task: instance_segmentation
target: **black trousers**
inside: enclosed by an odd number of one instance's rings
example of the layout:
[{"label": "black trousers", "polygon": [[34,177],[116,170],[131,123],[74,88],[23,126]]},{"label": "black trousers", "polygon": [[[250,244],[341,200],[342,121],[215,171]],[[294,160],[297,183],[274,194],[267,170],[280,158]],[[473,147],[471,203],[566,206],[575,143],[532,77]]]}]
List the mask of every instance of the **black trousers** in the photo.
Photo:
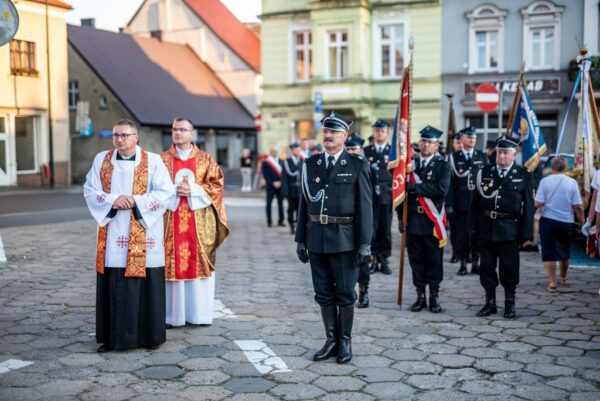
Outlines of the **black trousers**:
[{"label": "black trousers", "polygon": [[391,257],[391,235],[392,213],[392,205],[390,204],[379,205],[378,220],[372,243],[372,252],[374,256],[380,255],[386,257]]},{"label": "black trousers", "polygon": [[287,199],[288,203],[287,216],[288,222],[290,226],[296,222],[297,222],[298,215],[299,199],[298,197],[288,197]]},{"label": "black trousers", "polygon": [[460,259],[467,259],[470,254],[474,257],[479,257],[480,252],[479,249],[478,242],[473,233],[468,230],[469,224],[469,211],[455,211],[454,221],[456,232],[451,234],[454,239],[455,237],[454,244],[455,248],[453,248],[457,257]]},{"label": "black trousers", "polygon": [[[517,240],[509,241],[492,241],[480,240],[481,262],[480,281],[483,289],[495,289],[499,283],[507,290],[514,291],[519,283],[519,267],[520,261],[519,248],[519,244]],[[496,271],[496,266],[498,266],[499,280]]]},{"label": "black trousers", "polygon": [[443,248],[439,248],[439,240],[432,235],[426,235],[408,234],[407,241],[407,248],[410,264],[412,269],[413,283],[416,288],[425,288],[426,284],[431,289],[438,290],[443,278]]},{"label": "black trousers", "polygon": [[275,196],[277,200],[278,210],[278,223],[283,223],[284,219],[283,198],[281,192],[281,188],[266,188],[266,208],[267,222],[272,224],[272,201]]},{"label": "black trousers", "polygon": [[105,268],[104,274],[97,273],[96,323],[96,338],[98,343],[108,344],[119,350],[160,345],[166,341],[165,309],[165,269],[161,268],[146,268],[146,278],[125,278],[125,268]]},{"label": "black trousers", "polygon": [[309,251],[309,255],[313,285],[315,293],[315,301],[321,306],[351,306],[355,303],[357,296],[355,289],[358,276],[358,268],[356,264],[356,251],[328,254],[313,253]]},{"label": "black trousers", "polygon": [[459,230],[459,229],[456,223],[456,219],[454,214],[450,215],[452,216],[448,216],[448,220],[450,228],[450,233],[449,237],[452,248],[453,253],[457,255],[457,247],[456,242],[458,234],[459,235],[457,231]]}]

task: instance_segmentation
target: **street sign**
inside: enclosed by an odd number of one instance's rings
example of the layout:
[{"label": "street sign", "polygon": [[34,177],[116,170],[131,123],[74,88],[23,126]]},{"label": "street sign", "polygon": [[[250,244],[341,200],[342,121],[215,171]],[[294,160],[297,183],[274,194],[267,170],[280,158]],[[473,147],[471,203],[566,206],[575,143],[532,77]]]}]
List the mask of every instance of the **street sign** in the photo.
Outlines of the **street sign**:
[{"label": "street sign", "polygon": [[491,112],[497,109],[499,99],[499,94],[495,86],[489,83],[483,83],[477,87],[475,97],[476,103],[479,109],[485,113]]}]

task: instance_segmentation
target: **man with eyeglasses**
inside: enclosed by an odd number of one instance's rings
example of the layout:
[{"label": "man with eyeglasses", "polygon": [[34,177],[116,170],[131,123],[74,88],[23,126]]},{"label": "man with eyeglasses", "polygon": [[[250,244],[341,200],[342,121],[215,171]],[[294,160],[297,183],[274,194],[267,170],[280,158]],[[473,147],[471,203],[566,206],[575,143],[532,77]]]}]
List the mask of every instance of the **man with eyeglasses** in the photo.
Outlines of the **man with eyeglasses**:
[{"label": "man with eyeglasses", "polygon": [[314,155],[304,161],[302,168],[301,185],[303,194],[301,198],[295,238],[298,258],[303,263],[310,263],[316,302],[320,305],[322,319],[325,327],[326,341],[322,348],[312,357],[317,362],[337,355],[337,363],[344,364],[352,360],[351,337],[355,304],[357,297],[355,289],[360,267],[369,262],[373,228],[372,193],[369,165],[361,156],[344,151],[344,145],[352,121],[333,111],[322,120],[324,154]]},{"label": "man with eyeglasses", "polygon": [[167,328],[188,325],[212,324],[215,286],[215,265],[216,249],[225,239],[229,232],[226,212],[223,200],[224,178],[219,165],[208,153],[198,149],[194,142],[194,134],[192,121],[186,118],[180,117],[174,120],[172,127],[172,137],[173,145],[161,155],[164,163],[176,186],[176,193],[168,207],[167,223],[165,239],[166,321]]},{"label": "man with eyeglasses", "polygon": [[113,127],[113,149],[101,152],[95,157],[84,186],[84,196],[92,216],[98,224],[96,255],[97,286],[96,309],[96,339],[100,345],[98,353],[141,347],[155,349],[166,340],[165,325],[165,278],[163,240],[163,216],[175,190],[168,173],[159,155],[148,152],[138,146],[139,137],[137,125],[129,119],[120,119]]}]

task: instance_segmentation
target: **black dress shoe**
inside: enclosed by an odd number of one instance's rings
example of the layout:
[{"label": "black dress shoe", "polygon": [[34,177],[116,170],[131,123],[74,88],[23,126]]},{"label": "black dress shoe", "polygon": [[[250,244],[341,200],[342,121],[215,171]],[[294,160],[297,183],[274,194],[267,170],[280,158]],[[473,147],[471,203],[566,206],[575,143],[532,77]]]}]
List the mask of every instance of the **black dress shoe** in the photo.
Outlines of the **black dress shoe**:
[{"label": "black dress shoe", "polygon": [[420,288],[416,289],[417,294],[417,298],[415,302],[411,305],[410,310],[414,312],[418,312],[425,308],[427,308],[427,303],[425,294],[425,290]]},{"label": "black dress shoe", "polygon": [[460,265],[457,275],[462,276],[463,276],[467,274],[467,263],[465,259],[463,259],[460,261]]},{"label": "black dress shoe", "polygon": [[515,300],[513,297],[512,299],[508,298],[506,299],[505,300],[505,305],[504,318],[509,319],[515,319],[516,317],[516,311]]},{"label": "black dress shoe", "polygon": [[285,224],[282,222],[278,222],[277,226],[278,225],[280,227],[285,227]]},{"label": "black dress shoe", "polygon": [[150,350],[155,350],[159,348],[159,345],[149,345],[144,347],[147,349]]},{"label": "black dress shoe", "polygon": [[486,302],[484,306],[477,312],[476,317],[485,317],[497,313],[495,290],[486,290]]},{"label": "black dress shoe", "polygon": [[383,274],[390,275],[392,274],[392,271],[389,266],[389,261],[387,257],[382,257],[381,260],[380,270]]},{"label": "black dress shoe", "polygon": [[97,350],[98,353],[103,353],[110,352],[114,350],[114,346],[113,346],[106,344],[102,344]]}]

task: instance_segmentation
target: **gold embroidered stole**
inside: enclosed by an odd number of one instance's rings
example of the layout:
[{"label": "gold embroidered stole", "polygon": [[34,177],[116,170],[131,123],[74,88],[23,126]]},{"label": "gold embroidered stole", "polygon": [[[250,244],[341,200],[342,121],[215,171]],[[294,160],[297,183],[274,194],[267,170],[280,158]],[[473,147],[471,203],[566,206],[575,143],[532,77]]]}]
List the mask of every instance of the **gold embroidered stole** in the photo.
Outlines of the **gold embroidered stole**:
[{"label": "gold embroidered stole", "polygon": [[[135,219],[132,212],[130,223],[130,231],[129,236],[125,277],[146,277],[146,231],[138,220]],[[136,167],[134,172],[133,195],[142,195],[146,193],[148,188],[148,154],[142,148],[140,162]],[[104,275],[107,236],[108,232],[108,224],[98,228],[98,233],[96,257],[96,271]],[[114,150],[110,150],[106,155],[103,161],[100,171],[100,178],[102,186],[102,190],[106,193],[110,193],[112,176],[114,168],[111,161]]]}]

